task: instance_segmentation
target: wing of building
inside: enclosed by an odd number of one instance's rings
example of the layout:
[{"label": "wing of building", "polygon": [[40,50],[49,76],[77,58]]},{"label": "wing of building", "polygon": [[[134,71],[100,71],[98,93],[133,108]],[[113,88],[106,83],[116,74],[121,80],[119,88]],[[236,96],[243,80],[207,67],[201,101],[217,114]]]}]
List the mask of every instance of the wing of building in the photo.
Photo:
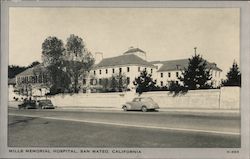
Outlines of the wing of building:
[{"label": "wing of building", "polygon": [[[187,68],[189,63],[189,59],[179,59],[177,60],[159,61],[155,61],[149,62],[152,64],[156,66],[157,66],[157,74],[154,76],[157,80],[157,84],[160,86],[165,86],[169,84],[171,80],[172,81],[176,81],[178,84],[179,80],[178,77],[182,75],[182,70],[183,72],[184,68]],[[220,85],[221,84],[221,80],[220,75],[222,71],[221,69],[217,67],[216,63],[212,63],[207,61],[207,69],[210,69],[211,71],[213,86],[216,87]]]},{"label": "wing of building", "polygon": [[49,78],[47,73],[45,72],[47,71],[43,64],[39,64],[31,68],[29,68],[17,75],[16,74],[15,80],[16,78],[16,88],[19,92],[20,94],[27,95],[38,96],[42,96],[48,92],[49,90],[49,88],[47,84]]}]

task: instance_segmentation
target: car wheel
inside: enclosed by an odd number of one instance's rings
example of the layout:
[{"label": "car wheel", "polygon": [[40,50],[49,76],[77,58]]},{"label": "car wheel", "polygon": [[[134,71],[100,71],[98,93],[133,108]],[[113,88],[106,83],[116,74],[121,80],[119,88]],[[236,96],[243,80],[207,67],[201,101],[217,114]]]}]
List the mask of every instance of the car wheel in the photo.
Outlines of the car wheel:
[{"label": "car wheel", "polygon": [[146,106],[142,106],[141,110],[143,111],[141,112],[147,112],[147,107]]},{"label": "car wheel", "polygon": [[127,111],[127,106],[124,106],[121,108],[125,111]]}]

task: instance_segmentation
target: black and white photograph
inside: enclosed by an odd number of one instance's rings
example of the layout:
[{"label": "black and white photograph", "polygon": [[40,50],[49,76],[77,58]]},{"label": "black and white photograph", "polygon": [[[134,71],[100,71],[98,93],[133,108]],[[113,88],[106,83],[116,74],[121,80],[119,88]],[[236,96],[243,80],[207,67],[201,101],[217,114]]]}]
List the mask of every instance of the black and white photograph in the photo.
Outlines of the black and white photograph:
[{"label": "black and white photograph", "polygon": [[[6,48],[7,52],[2,52],[8,60],[5,65],[7,74],[6,90],[1,90],[2,99],[6,97],[6,106],[1,104],[1,113],[5,112],[6,127],[4,133],[6,144],[5,152],[9,157],[50,158],[52,154],[60,158],[166,158],[170,157],[181,158],[197,158],[196,154],[202,158],[206,158],[210,155],[214,158],[249,158],[249,152],[249,126],[241,123],[249,124],[249,110],[246,96],[243,91],[249,84],[242,79],[249,77],[243,53],[244,49],[242,43],[242,9],[237,5],[229,7],[162,7],[157,3],[159,7],[132,6],[84,6],[68,3],[62,6],[48,5],[43,6],[35,5],[17,5],[11,6],[5,5],[5,12],[8,24],[1,22],[1,32],[3,26],[8,31],[3,34],[8,37],[6,41],[1,40],[1,46]],[[185,155],[180,154],[188,151],[194,155]],[[206,157],[197,154],[207,151]],[[175,155],[167,155],[172,148]],[[211,150],[219,150],[218,156]]]}]

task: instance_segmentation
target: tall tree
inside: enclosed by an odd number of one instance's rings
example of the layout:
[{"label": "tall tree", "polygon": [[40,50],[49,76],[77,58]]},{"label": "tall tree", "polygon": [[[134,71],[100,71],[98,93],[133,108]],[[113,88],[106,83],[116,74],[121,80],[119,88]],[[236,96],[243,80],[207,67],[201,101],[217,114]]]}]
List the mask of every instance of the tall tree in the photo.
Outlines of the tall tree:
[{"label": "tall tree", "polygon": [[147,73],[146,69],[141,72],[139,77],[135,78],[135,81],[133,82],[136,87],[136,92],[140,93],[138,94],[140,95],[144,92],[150,91],[150,90],[154,88],[156,83],[155,83],[151,77],[152,75]]},{"label": "tall tree", "polygon": [[210,69],[208,69],[206,60],[203,59],[199,54],[197,55],[195,54],[190,60],[189,58],[189,63],[187,68],[184,68],[184,71],[182,72],[182,76],[179,77],[179,80],[183,82],[184,88],[190,90],[201,89],[206,88],[210,88],[212,87],[212,83],[210,81],[212,77],[210,73]]},{"label": "tall tree", "polygon": [[63,52],[65,51],[63,41],[57,38],[58,37],[53,37],[49,36],[51,37],[46,38],[44,42],[42,44],[42,59],[44,64],[48,71],[51,80],[50,82],[51,86],[50,90],[51,94],[54,94],[63,92],[67,89],[68,89],[70,83],[66,74],[64,73],[63,68]]},{"label": "tall tree", "polygon": [[225,86],[241,86],[241,74],[237,63],[234,61],[232,66],[226,76],[227,78],[226,80],[221,83]]},{"label": "tall tree", "polygon": [[87,50],[83,41],[82,38],[79,37],[73,34],[72,33],[68,39],[67,38],[66,49],[66,55],[67,59],[66,66],[67,72],[71,78],[74,91],[76,94],[79,90],[79,82],[78,82],[81,76],[87,75],[87,73],[86,72],[90,70],[94,63],[94,59],[91,53],[87,51]]}]

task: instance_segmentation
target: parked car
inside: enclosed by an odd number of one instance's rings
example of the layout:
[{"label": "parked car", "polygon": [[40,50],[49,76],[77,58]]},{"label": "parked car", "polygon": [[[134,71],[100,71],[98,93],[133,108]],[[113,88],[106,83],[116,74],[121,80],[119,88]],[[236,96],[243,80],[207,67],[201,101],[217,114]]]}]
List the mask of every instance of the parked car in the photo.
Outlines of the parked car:
[{"label": "parked car", "polygon": [[154,102],[152,98],[148,97],[138,97],[134,98],[131,102],[126,102],[122,107],[122,108],[124,111],[131,110],[140,110],[144,112],[149,111],[147,110],[152,110],[159,109],[159,105],[155,102]]},{"label": "parked car", "polygon": [[38,103],[38,107],[42,109],[54,109],[55,108],[52,103],[51,100],[47,99],[43,100],[39,100],[37,101]]},{"label": "parked car", "polygon": [[36,109],[37,108],[36,105],[36,101],[34,100],[24,100],[23,103],[18,105],[18,108],[20,109],[24,108],[22,109]]}]

